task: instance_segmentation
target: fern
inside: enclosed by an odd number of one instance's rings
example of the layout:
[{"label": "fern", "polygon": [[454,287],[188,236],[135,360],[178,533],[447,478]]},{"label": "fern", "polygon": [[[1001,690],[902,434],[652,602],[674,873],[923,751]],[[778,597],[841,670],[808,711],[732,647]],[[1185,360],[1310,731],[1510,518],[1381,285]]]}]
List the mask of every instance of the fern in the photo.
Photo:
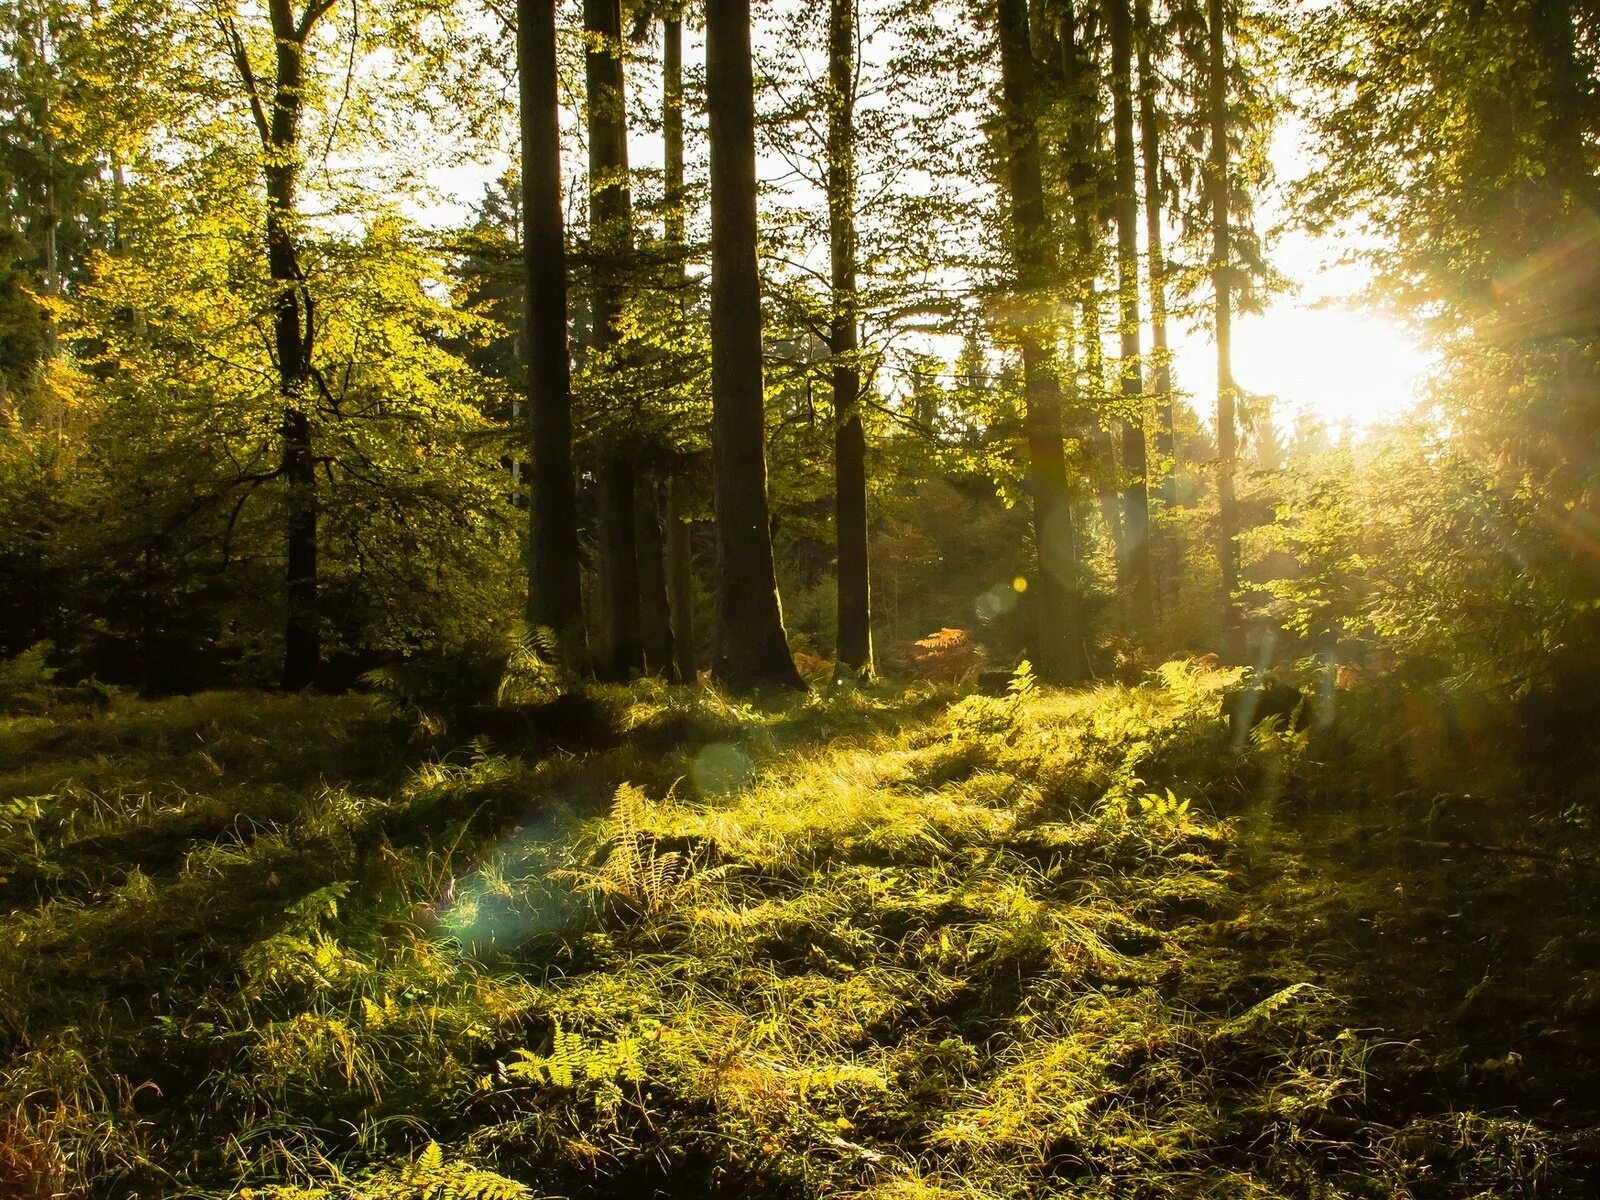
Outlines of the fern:
[{"label": "fern", "polygon": [[1149,821],[1176,825],[1182,824],[1189,814],[1191,803],[1188,799],[1179,800],[1171,789],[1167,789],[1164,794],[1150,793],[1140,798],[1138,803],[1142,815]]},{"label": "fern", "polygon": [[725,873],[725,869],[702,869],[695,855],[675,850],[662,852],[654,835],[645,828],[650,805],[643,791],[626,783],[618,788],[610,815],[609,851],[599,868],[566,868],[551,872],[550,878],[573,885],[577,890],[614,899],[644,916],[657,915],[676,907],[700,885]]},{"label": "fern", "polygon": [[260,1193],[244,1188],[240,1194],[245,1200],[351,1200],[528,1200],[534,1194],[526,1186],[499,1174],[447,1159],[438,1143],[430,1142],[415,1160],[399,1168],[388,1168],[355,1183],[338,1186],[332,1191],[327,1187],[304,1188],[287,1185],[271,1186]]},{"label": "fern", "polygon": [[552,630],[541,627],[526,634],[516,642],[509,654],[496,691],[496,703],[538,703],[554,699],[560,693],[561,675],[558,665],[558,642]]},{"label": "fern", "polygon": [[573,1088],[581,1081],[613,1083],[619,1080],[642,1082],[644,1078],[642,1051],[643,1039],[631,1031],[612,1041],[590,1043],[576,1032],[564,1029],[557,1020],[554,1027],[550,1054],[542,1056],[523,1049],[515,1051],[517,1061],[506,1066],[503,1071],[507,1077],[567,1089]]}]

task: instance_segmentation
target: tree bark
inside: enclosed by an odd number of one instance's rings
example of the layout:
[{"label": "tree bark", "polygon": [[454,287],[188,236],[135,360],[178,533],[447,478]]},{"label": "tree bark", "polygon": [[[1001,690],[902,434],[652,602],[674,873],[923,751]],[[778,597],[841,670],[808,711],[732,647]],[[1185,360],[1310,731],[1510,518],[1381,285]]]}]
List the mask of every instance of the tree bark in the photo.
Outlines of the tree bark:
[{"label": "tree bark", "polygon": [[[682,13],[675,11],[663,18],[663,118],[664,168],[664,239],[669,253],[673,254],[678,284],[687,285],[683,256],[686,252],[684,103],[682,73]],[[688,306],[687,290],[685,285],[680,306],[686,311]]]},{"label": "tree bark", "polygon": [[[673,256],[672,282],[679,290],[681,315],[687,320],[690,293],[684,259],[686,252],[684,107],[682,73],[682,12],[673,10],[663,18],[663,130],[664,152],[664,238],[669,254]],[[684,486],[677,473],[686,469],[679,461],[666,479],[666,567],[674,677],[681,682],[693,682],[698,674],[693,617],[693,587],[691,525],[681,503]]]},{"label": "tree bark", "polygon": [[855,65],[855,0],[831,0],[829,34],[828,202],[831,261],[831,302],[830,341],[835,432],[835,523],[837,562],[837,661],[840,671],[869,678],[873,673],[866,485],[865,439],[860,407],[858,294],[856,270]]},{"label": "tree bark", "polygon": [[1132,16],[1128,0],[1109,0],[1108,9],[1112,55],[1113,137],[1115,173],[1120,343],[1120,379],[1124,410],[1122,416],[1122,477],[1124,501],[1124,533],[1128,570],[1128,589],[1132,632],[1147,637],[1155,624],[1155,597],[1150,545],[1145,406],[1142,365],[1138,232],[1139,216],[1132,88]]},{"label": "tree bark", "polygon": [[1135,16],[1139,78],[1140,138],[1142,157],[1152,335],[1151,388],[1157,406],[1156,469],[1163,504],[1170,509],[1177,504],[1176,477],[1175,399],[1172,391],[1166,282],[1167,265],[1164,255],[1162,157],[1159,119],[1156,107],[1158,84],[1152,60],[1153,31],[1149,0],[1137,0]]},{"label": "tree bark", "polygon": [[736,688],[771,683],[801,689],[805,686],[793,663],[784,632],[770,535],[766,477],[760,295],[758,271],[753,79],[750,0],[706,0],[706,23],[712,237],[711,339],[715,500],[718,550],[718,645],[714,671],[723,682]]},{"label": "tree bark", "polygon": [[636,551],[640,589],[640,625],[646,671],[669,678],[674,672],[674,651],[660,497],[660,484],[653,471],[642,468],[636,471],[634,483]]},{"label": "tree bark", "polygon": [[[1153,64],[1154,31],[1149,0],[1136,0],[1135,30],[1139,76],[1140,136],[1142,159],[1152,337],[1150,389],[1155,403],[1155,477],[1163,513],[1169,516],[1179,503],[1175,397],[1172,385],[1166,282],[1167,266],[1164,254],[1162,156],[1160,124],[1156,106],[1159,84]],[[1153,538],[1158,603],[1171,612],[1178,604],[1178,551],[1169,525],[1165,535]]]},{"label": "tree bark", "polygon": [[1210,150],[1207,173],[1211,201],[1213,244],[1211,271],[1215,297],[1215,338],[1217,358],[1218,547],[1221,582],[1221,612],[1224,656],[1235,663],[1244,660],[1245,649],[1235,601],[1238,581],[1237,519],[1234,491],[1237,451],[1235,388],[1231,364],[1232,266],[1227,96],[1227,54],[1224,0],[1208,0],[1208,102],[1210,125]]},{"label": "tree bark", "polygon": [[518,0],[518,53],[521,132],[523,261],[525,289],[523,341],[528,405],[531,473],[527,614],[529,625],[555,633],[561,656],[571,663],[583,663],[589,656],[584,626],[573,455],[565,243],[560,187],[559,112],[555,34],[555,0]]},{"label": "tree bark", "polygon": [[1060,387],[1055,360],[1055,338],[1050,335],[1051,232],[1044,198],[1033,63],[1026,0],[997,0],[997,18],[1012,225],[1012,251],[1023,311],[1019,335],[1023,359],[1029,476],[1039,580],[1037,666],[1042,677],[1053,682],[1074,683],[1087,674],[1082,625],[1077,542],[1063,446]]},{"label": "tree bark", "polygon": [[300,691],[315,684],[321,655],[318,603],[318,508],[312,426],[305,395],[311,379],[312,325],[311,303],[297,262],[293,229],[296,211],[300,123],[304,104],[304,47],[312,18],[297,23],[292,0],[271,0],[270,17],[275,40],[274,88],[264,137],[268,266],[273,295],[273,329],[282,417],[280,470],[285,485],[286,613],[282,687]]},{"label": "tree bark", "polygon": [[1073,208],[1072,225],[1081,292],[1080,307],[1086,387],[1080,398],[1087,463],[1097,505],[1111,547],[1116,577],[1115,595],[1118,628],[1125,627],[1128,570],[1114,441],[1100,418],[1109,394],[1106,382],[1098,279],[1097,227],[1101,213],[1102,184],[1096,159],[1099,148],[1098,111],[1098,85],[1091,51],[1079,41],[1069,19],[1059,44],[1065,89],[1073,105],[1066,136],[1067,173]]},{"label": "tree bark", "polygon": [[[622,454],[605,452],[597,467],[597,525],[602,591],[600,607],[605,636],[597,660],[597,674],[601,679],[624,680],[644,671],[640,594],[637,582],[638,541],[635,524],[635,476],[633,464]],[[619,588],[619,577],[632,581],[632,587]]]},{"label": "tree bark", "polygon": [[676,475],[668,479],[666,517],[667,525],[666,556],[672,627],[675,676],[680,682],[693,683],[698,677],[694,624],[694,600],[691,525],[682,500],[684,485]]},{"label": "tree bark", "polygon": [[[633,241],[631,191],[629,186],[624,72],[620,0],[585,0],[586,68],[591,240],[594,262],[592,354],[602,364],[619,352],[621,318]],[[598,514],[606,635],[600,675],[623,680],[644,670],[644,648],[641,630],[641,587],[635,519],[635,465],[621,435],[613,431],[600,448],[601,503]]]}]

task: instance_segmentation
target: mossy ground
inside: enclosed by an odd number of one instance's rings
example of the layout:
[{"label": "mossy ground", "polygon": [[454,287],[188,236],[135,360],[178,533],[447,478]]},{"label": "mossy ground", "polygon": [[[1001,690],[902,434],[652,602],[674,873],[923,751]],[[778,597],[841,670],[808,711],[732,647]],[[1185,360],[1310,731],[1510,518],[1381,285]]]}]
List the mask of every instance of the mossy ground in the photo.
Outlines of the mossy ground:
[{"label": "mossy ground", "polygon": [[881,1197],[1587,1195],[1596,1185],[1600,950],[1590,810],[1532,796],[1514,766],[1458,753],[1376,695],[1349,694],[1330,729],[1302,736],[1267,731],[1237,746],[1217,713],[1229,674],[1174,663],[1143,685],[986,698],[881,686],[738,704],[704,688],[601,689],[552,728],[536,714],[466,746],[375,699],[218,694],[0,717],[0,1045],[0,1196],[440,1196],[444,1195]]}]

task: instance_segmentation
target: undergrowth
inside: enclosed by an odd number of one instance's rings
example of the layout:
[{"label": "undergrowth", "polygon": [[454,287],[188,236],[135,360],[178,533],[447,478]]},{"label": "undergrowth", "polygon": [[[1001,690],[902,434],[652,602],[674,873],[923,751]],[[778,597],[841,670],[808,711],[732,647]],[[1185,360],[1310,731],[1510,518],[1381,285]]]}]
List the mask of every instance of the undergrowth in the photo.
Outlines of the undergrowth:
[{"label": "undergrowth", "polygon": [[[1485,850],[1496,809],[1486,796],[1427,791],[1366,794],[1353,781],[1404,752],[1354,695],[1347,720],[1300,734],[1264,726],[1236,745],[1220,712],[1237,674],[1172,663],[1142,686],[1047,693],[1022,674],[1001,698],[848,686],[761,705],[649,682],[588,697],[603,726],[563,747],[537,714],[456,745],[438,722],[384,699],[207,695],[158,702],[31,699],[0,720],[0,893],[8,912],[0,948],[0,1195],[339,1198],[704,1195],[917,1198],[1028,1196],[1578,1196],[1595,1155],[1588,1114],[1556,1103],[1591,1044],[1578,1029],[1600,1004],[1583,860],[1555,850],[1583,820],[1577,810],[1528,818]],[[1525,886],[1533,870],[1558,902],[1480,962],[1451,942],[1504,920],[1494,887]],[[1405,963],[1453,975],[1442,987],[1384,982]],[[1416,907],[1395,898],[1393,878],[1424,893]],[[1446,1022],[1425,1015],[1444,996],[1460,1009]],[[1457,809],[1471,812],[1472,838],[1448,824]]]}]

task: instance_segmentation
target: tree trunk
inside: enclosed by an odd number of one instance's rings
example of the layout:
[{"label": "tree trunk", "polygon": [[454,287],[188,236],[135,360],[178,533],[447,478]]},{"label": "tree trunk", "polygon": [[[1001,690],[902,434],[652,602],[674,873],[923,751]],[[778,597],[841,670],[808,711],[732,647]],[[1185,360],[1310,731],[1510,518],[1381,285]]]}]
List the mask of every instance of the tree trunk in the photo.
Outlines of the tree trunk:
[{"label": "tree trunk", "polygon": [[[591,241],[594,257],[592,354],[604,365],[618,353],[622,311],[633,241],[631,191],[629,187],[624,73],[620,0],[585,0],[587,119],[589,163]],[[623,680],[644,670],[638,549],[635,527],[634,464],[620,434],[613,432],[600,446],[602,499],[598,514],[602,580],[607,631],[601,675]]]},{"label": "tree trunk", "polygon": [[715,501],[718,550],[718,644],[715,667],[718,678],[734,688],[770,683],[804,689],[785,640],[770,536],[766,479],[760,293],[758,274],[753,80],[750,0],[706,0],[706,24],[712,238],[711,338]]},{"label": "tree trunk", "polygon": [[1072,226],[1081,291],[1080,305],[1086,387],[1081,405],[1089,472],[1102,522],[1111,545],[1116,576],[1117,627],[1124,627],[1128,571],[1114,442],[1099,418],[1108,399],[1097,275],[1098,270],[1097,235],[1102,189],[1096,159],[1100,141],[1097,124],[1098,86],[1091,53],[1078,39],[1069,22],[1060,44],[1064,89],[1074,102],[1067,131],[1068,182],[1073,204]]},{"label": "tree trunk", "polygon": [[1148,636],[1155,624],[1155,597],[1151,561],[1144,392],[1141,359],[1141,328],[1138,235],[1139,216],[1132,88],[1132,18],[1128,0],[1110,0],[1108,8],[1112,54],[1113,134],[1115,173],[1120,342],[1121,346],[1120,379],[1124,410],[1122,416],[1122,474],[1124,501],[1124,533],[1128,570],[1128,590],[1132,631],[1138,636]]},{"label": "tree trunk", "polygon": [[664,172],[664,240],[675,265],[676,282],[682,287],[680,308],[686,312],[688,307],[687,281],[683,257],[686,252],[684,107],[682,73],[682,13],[674,12],[663,19],[663,114]]},{"label": "tree trunk", "polygon": [[[669,254],[673,256],[672,282],[679,290],[681,315],[687,320],[690,293],[684,259],[686,252],[684,107],[682,73],[682,20],[680,11],[672,11],[663,18],[663,130],[664,152],[664,238]],[[681,504],[684,485],[676,475],[686,468],[680,459],[666,479],[666,568],[673,657],[673,675],[681,682],[694,682],[698,674],[693,617],[693,588],[691,526]]]},{"label": "tree trunk", "polygon": [[[1140,138],[1142,156],[1152,336],[1150,389],[1156,406],[1156,453],[1155,476],[1164,516],[1169,516],[1179,503],[1175,398],[1172,385],[1163,232],[1163,197],[1161,136],[1156,104],[1159,86],[1152,60],[1154,34],[1149,0],[1136,0],[1136,31],[1139,78]],[[1170,527],[1156,548],[1157,599],[1170,613],[1178,604],[1178,551]]]},{"label": "tree trunk", "polygon": [[1235,391],[1231,363],[1231,247],[1229,161],[1224,0],[1208,0],[1210,154],[1207,179],[1211,196],[1213,236],[1212,278],[1215,295],[1215,336],[1217,359],[1218,541],[1221,582],[1221,609],[1224,655],[1232,662],[1242,662],[1246,653],[1235,601],[1238,579],[1237,521],[1234,492],[1237,450],[1236,437]]},{"label": "tree trunk", "polygon": [[[602,592],[600,608],[605,636],[598,656],[597,673],[602,679],[623,680],[642,672],[644,664],[640,595],[637,584],[638,543],[635,526],[635,478],[633,465],[621,454],[607,453],[597,467],[597,520]],[[618,574],[632,579],[635,586],[624,590],[617,587]]]},{"label": "tree trunk", "polygon": [[691,525],[682,501],[683,483],[675,476],[668,479],[666,518],[667,523],[666,556],[672,627],[675,676],[680,682],[693,683],[698,676],[693,615],[694,603]]},{"label": "tree trunk", "polygon": [[1029,475],[1039,579],[1037,665],[1042,678],[1068,684],[1086,676],[1078,571],[1078,551],[1063,445],[1060,389],[1047,293],[1052,274],[1052,240],[1044,197],[1034,78],[1026,0],[998,0],[997,18],[1012,224],[1012,253],[1024,310],[1019,335],[1023,359]]},{"label": "tree trunk", "polygon": [[1136,0],[1136,28],[1139,77],[1140,135],[1142,155],[1152,336],[1151,389],[1157,405],[1156,470],[1163,504],[1169,508],[1177,504],[1176,477],[1175,399],[1172,391],[1164,247],[1160,126],[1156,107],[1158,84],[1152,61],[1153,32],[1149,0]]},{"label": "tree trunk", "polygon": [[674,652],[659,487],[654,472],[641,468],[636,471],[634,483],[636,555],[640,592],[640,626],[646,671],[669,678],[674,672]]},{"label": "tree trunk", "polygon": [[1099,417],[1107,393],[1099,295],[1094,276],[1095,238],[1090,210],[1093,201],[1080,198],[1073,216],[1078,255],[1087,264],[1080,307],[1086,388],[1080,398],[1088,463],[1097,506],[1112,549],[1119,625],[1125,624],[1122,619],[1127,571],[1120,499],[1116,485],[1117,467],[1114,442]]},{"label": "tree trunk", "polygon": [[276,44],[274,90],[264,139],[268,262],[273,294],[273,328],[282,416],[281,473],[285,484],[286,614],[282,687],[299,691],[314,685],[320,666],[320,632],[318,606],[318,506],[311,420],[306,408],[311,366],[311,305],[300,275],[293,239],[298,173],[298,138],[303,102],[303,51],[309,30],[297,27],[291,0],[271,0],[270,15]]},{"label": "tree trunk", "polygon": [[860,408],[859,329],[856,269],[855,72],[855,0],[831,0],[829,35],[828,205],[831,260],[831,304],[830,341],[835,429],[835,463],[837,579],[837,661],[841,672],[868,677],[873,673],[866,491],[865,440]]},{"label": "tree trunk", "polygon": [[571,663],[582,663],[589,657],[584,626],[572,438],[571,391],[564,229],[560,188],[559,111],[555,33],[555,0],[518,0],[518,52],[521,128],[523,261],[525,289],[523,351],[527,375],[531,476],[527,616],[530,626],[551,630],[558,639],[561,656]]}]

